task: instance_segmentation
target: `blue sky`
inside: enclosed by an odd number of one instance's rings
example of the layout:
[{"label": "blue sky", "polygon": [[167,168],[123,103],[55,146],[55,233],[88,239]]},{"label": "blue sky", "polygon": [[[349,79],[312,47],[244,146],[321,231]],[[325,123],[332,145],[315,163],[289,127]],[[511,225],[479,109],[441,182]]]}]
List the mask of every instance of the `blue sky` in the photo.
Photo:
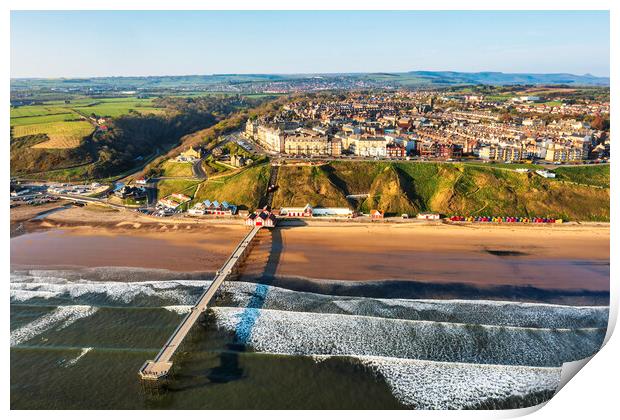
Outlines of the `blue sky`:
[{"label": "blue sky", "polygon": [[13,11],[11,15],[11,77],[68,77],[174,75],[229,73],[389,72],[419,70],[485,71],[592,74],[609,77],[609,12],[577,11],[508,11],[486,12],[464,11],[394,11],[390,12],[362,11],[289,11],[229,11],[91,11],[85,12],[47,11],[43,12]]}]

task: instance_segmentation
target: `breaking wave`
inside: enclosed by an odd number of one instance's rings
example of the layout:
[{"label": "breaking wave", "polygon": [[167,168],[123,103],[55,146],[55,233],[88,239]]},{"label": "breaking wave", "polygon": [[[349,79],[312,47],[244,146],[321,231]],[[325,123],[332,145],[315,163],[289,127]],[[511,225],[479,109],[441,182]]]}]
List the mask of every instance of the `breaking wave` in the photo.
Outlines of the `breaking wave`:
[{"label": "breaking wave", "polygon": [[65,363],[65,367],[69,367],[74,365],[83,357],[89,352],[94,349],[92,348],[94,347],[85,347],[87,348],[83,348],[80,354],[74,358],[70,360]]},{"label": "breaking wave", "polygon": [[143,300],[147,298],[156,299],[163,303],[171,302],[183,305],[194,303],[195,298],[210,282],[202,280],[178,280],[131,282],[76,280],[70,281],[64,278],[26,274],[17,274],[11,273],[10,293],[11,301],[16,302],[24,302],[35,298],[48,299],[64,297],[75,299],[93,297],[102,297],[113,302],[126,304],[135,303],[139,298]]},{"label": "breaking wave", "polygon": [[[221,331],[248,350],[265,353],[310,357],[317,363],[329,363],[333,359],[344,359],[367,370],[385,382],[397,400],[406,406],[423,409],[450,409],[488,407],[494,401],[522,400],[531,403],[534,394],[550,397],[558,386],[562,363],[590,356],[600,349],[606,332],[609,308],[605,306],[576,306],[491,300],[412,299],[351,296],[294,291],[281,287],[245,282],[226,282],[218,294],[216,305],[209,312],[212,327]],[[13,303],[44,300],[46,305],[57,305],[68,300],[82,305],[63,306],[11,332],[11,346],[18,345],[54,328],[61,329],[97,310],[94,306],[116,305],[154,307],[184,316],[211,281],[196,279],[164,279],[142,276],[151,280],[135,282],[89,280],[49,270],[11,273],[10,295]],[[84,347],[79,355],[64,364],[72,367],[90,351],[91,347]]]},{"label": "breaking wave", "polygon": [[65,328],[80,319],[90,316],[96,312],[98,308],[82,305],[74,305],[70,306],[62,306],[57,308],[53,311],[21,327],[10,332],[10,346],[12,347],[29,340],[53,328],[59,330]]},{"label": "breaking wave", "polygon": [[394,395],[402,404],[418,409],[452,409],[477,408],[494,401],[504,401],[516,398],[527,399],[536,394],[545,393],[550,396],[556,391],[560,380],[561,368],[555,368],[454,363],[369,356],[353,356],[353,360],[383,377]]},{"label": "breaking wave", "polygon": [[550,328],[606,328],[608,320],[608,306],[569,306],[550,304],[484,300],[465,300],[391,299],[339,296],[306,292],[298,292],[278,287],[242,282],[227,282],[221,287],[221,293],[230,300],[233,306],[243,307],[254,306],[257,298],[260,302],[260,308],[291,311],[374,316],[388,318],[472,324],[489,324],[493,325]]},{"label": "breaking wave", "polygon": [[260,352],[300,355],[312,354],[374,356],[379,356],[452,362],[537,366],[561,366],[563,362],[581,359],[590,356],[600,348],[605,335],[605,329],[599,328],[565,329],[550,329],[450,323],[381,318],[365,316],[298,312],[250,308],[212,308],[217,327],[235,334],[236,341]]},{"label": "breaking wave", "polygon": [[[218,296],[229,306],[247,307],[254,306],[266,309],[368,316],[409,320],[422,320],[455,323],[529,327],[534,328],[605,328],[608,320],[608,306],[570,306],[550,304],[484,300],[465,300],[391,299],[333,295],[289,290],[284,288],[244,282],[227,282],[222,287]],[[81,279],[70,280],[52,274],[45,272],[11,273],[10,294],[11,302],[24,302],[35,299],[70,298],[72,302],[98,305],[108,302],[116,304],[171,307],[192,305],[211,281],[201,280],[174,280],[130,282],[106,281],[96,281]]]},{"label": "breaking wave", "polygon": [[180,315],[184,315],[190,312],[192,307],[191,305],[171,305],[169,306],[164,306],[163,308],[171,312],[172,312],[176,313]]}]

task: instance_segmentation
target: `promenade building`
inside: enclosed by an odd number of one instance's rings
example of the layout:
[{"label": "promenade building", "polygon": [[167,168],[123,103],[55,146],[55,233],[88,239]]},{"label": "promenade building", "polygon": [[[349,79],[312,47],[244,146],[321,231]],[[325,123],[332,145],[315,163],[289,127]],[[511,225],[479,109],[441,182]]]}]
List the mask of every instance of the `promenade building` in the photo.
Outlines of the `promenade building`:
[{"label": "promenade building", "polygon": [[405,147],[395,143],[391,143],[387,145],[386,146],[386,156],[389,158],[402,158],[406,156],[407,152],[406,148]]},{"label": "promenade building", "polygon": [[479,148],[479,157],[482,159],[496,161],[494,160],[503,161],[518,161],[523,159],[524,155],[522,147],[512,146],[505,146],[490,145]]},{"label": "promenade building", "polygon": [[347,150],[356,156],[373,157],[385,157],[387,154],[386,148],[387,142],[387,138],[380,136],[356,135],[344,137],[342,145],[343,150]]},{"label": "promenade building", "polygon": [[312,136],[305,134],[297,134],[293,135],[287,136],[284,139],[284,151],[286,154],[297,155],[312,156],[331,155],[331,148],[327,136],[317,135]]},{"label": "promenade building", "polygon": [[284,144],[285,135],[283,131],[279,127],[275,126],[259,125],[257,128],[257,132],[255,140],[259,142],[264,148],[272,152],[281,153],[285,151]]},{"label": "promenade building", "polygon": [[583,160],[584,156],[583,150],[582,148],[563,145],[557,144],[551,144],[547,149],[546,153],[545,160],[551,162],[561,162],[578,161]]},{"label": "promenade building", "polygon": [[254,140],[257,138],[258,123],[254,120],[248,120],[246,123],[244,133],[245,137]]}]

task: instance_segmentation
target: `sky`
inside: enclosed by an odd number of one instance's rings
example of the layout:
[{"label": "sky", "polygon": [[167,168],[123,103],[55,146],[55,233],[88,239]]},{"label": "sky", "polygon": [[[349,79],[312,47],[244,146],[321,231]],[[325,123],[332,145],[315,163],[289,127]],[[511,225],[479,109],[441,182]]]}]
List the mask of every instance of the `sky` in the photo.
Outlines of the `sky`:
[{"label": "sky", "polygon": [[418,70],[484,71],[590,74],[609,77],[610,43],[609,12],[602,11],[286,11],[12,11],[11,16],[11,77],[70,77],[184,75],[230,73],[280,73],[399,72]]}]

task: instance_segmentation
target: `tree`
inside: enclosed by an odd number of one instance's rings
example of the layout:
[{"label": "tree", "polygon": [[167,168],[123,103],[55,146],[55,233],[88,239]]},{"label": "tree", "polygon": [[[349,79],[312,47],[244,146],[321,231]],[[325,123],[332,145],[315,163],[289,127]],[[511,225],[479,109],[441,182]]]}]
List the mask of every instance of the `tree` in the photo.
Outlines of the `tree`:
[{"label": "tree", "polygon": [[609,129],[610,124],[609,120],[604,118],[599,114],[600,115],[596,115],[591,124],[591,127],[596,130],[604,131],[608,129]]}]

